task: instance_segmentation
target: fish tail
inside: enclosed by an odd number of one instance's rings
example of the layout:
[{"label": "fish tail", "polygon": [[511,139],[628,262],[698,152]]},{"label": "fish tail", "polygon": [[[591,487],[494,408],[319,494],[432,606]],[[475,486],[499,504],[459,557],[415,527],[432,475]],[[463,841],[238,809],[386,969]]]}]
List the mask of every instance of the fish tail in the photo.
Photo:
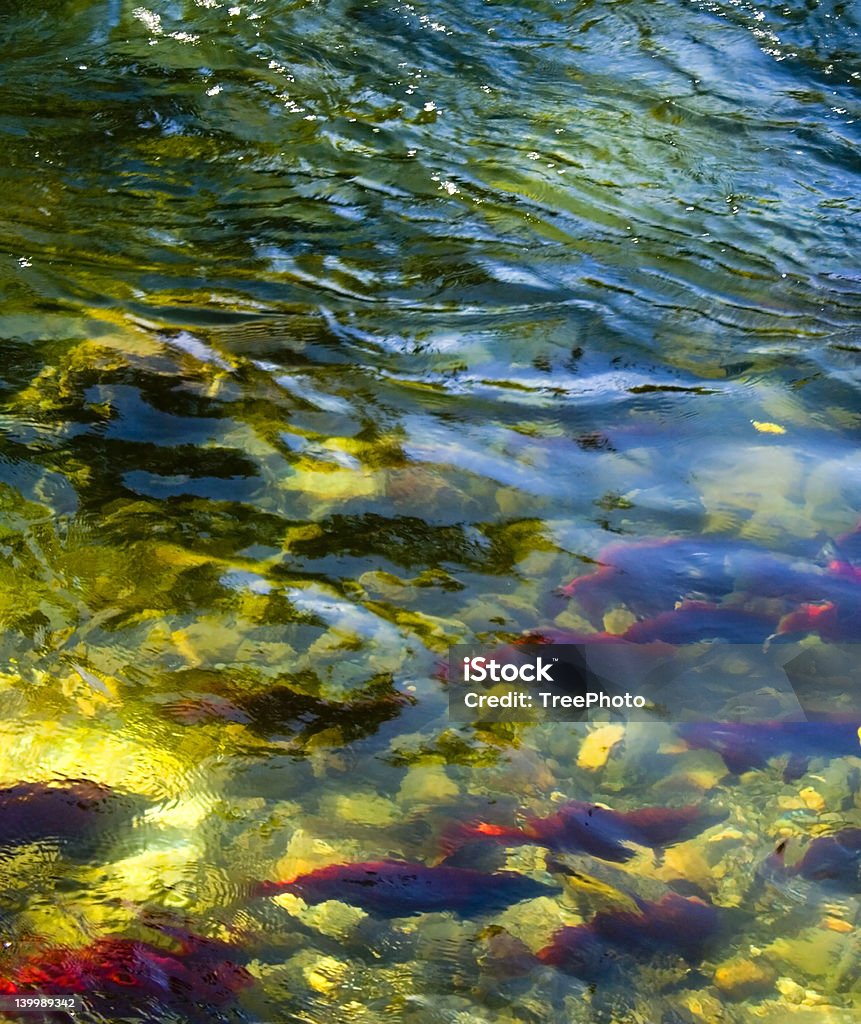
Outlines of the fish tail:
[{"label": "fish tail", "polygon": [[791,869],[786,865],[785,857],[785,853],[787,845],[787,840],[783,840],[777,846],[770,856],[766,860],[763,867],[767,873],[778,876],[792,873]]}]

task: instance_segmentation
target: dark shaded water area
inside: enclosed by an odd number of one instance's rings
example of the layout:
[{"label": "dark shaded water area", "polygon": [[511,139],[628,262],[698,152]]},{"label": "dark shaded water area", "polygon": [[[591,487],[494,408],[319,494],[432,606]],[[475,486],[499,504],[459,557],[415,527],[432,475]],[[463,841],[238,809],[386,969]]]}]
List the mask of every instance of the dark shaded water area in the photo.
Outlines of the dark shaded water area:
[{"label": "dark shaded water area", "polygon": [[[854,5],[835,2],[380,2],[7,0],[0,12],[0,427],[0,797],[1,977],[26,988],[88,992],[87,1020],[481,1024],[857,1021],[859,751],[821,741],[802,765],[777,743],[758,764],[687,742],[671,724],[453,724],[438,667],[451,643],[506,643],[526,632],[758,643],[786,633],[816,652],[859,637],[861,576],[859,106],[861,19]],[[536,885],[522,900],[463,898],[464,912],[405,908],[403,918],[366,911],[341,879],[321,903],[289,891],[261,897],[254,885],[340,864],[394,860],[433,866],[453,825],[480,819],[510,833],[467,859],[470,870],[510,870]],[[523,832],[573,799],[623,810],[701,805],[703,829],[652,848],[638,831],[637,856],[617,863],[524,841]],[[649,941],[630,938],[668,892],[714,904],[721,923],[708,947],[678,949],[653,922]],[[785,865],[767,858],[786,840]]]}]

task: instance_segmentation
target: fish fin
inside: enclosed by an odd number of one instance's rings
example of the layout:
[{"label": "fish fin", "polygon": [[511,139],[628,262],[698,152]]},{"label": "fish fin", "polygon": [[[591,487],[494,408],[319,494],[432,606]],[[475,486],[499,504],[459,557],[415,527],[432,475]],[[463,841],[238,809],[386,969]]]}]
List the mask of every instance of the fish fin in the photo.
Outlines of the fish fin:
[{"label": "fish fin", "polygon": [[762,864],[759,873],[762,877],[771,880],[782,878],[788,874],[792,873],[790,868],[786,864],[785,856],[788,843],[788,839],[783,839],[775,848],[773,852],[768,856]]},{"label": "fish fin", "polygon": [[809,763],[809,758],[802,755],[792,755],[787,762],[783,774],[783,782],[788,783],[796,781],[801,778],[806,774]]}]

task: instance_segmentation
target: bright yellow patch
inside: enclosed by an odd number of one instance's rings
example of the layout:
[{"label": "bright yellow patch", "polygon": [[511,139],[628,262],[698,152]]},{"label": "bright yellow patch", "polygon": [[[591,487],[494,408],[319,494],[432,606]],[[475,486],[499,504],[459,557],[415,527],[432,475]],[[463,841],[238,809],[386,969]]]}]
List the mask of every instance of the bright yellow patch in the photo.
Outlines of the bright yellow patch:
[{"label": "bright yellow patch", "polygon": [[625,633],[627,629],[637,621],[635,615],[627,609],[619,608],[614,608],[606,613],[603,618],[603,627],[606,632],[618,635]]},{"label": "bright yellow patch", "polygon": [[830,915],[828,915],[822,919],[821,927],[831,931],[842,933],[849,933],[853,931],[853,926],[849,921]]},{"label": "bright yellow patch", "polygon": [[786,434],[786,429],[782,426],[772,422],[759,421],[755,420],[751,420],[753,427],[758,431],[762,433],[779,434]]},{"label": "bright yellow patch", "polygon": [[316,991],[324,995],[329,995],[339,988],[346,980],[347,974],[349,969],[347,965],[330,956],[324,956],[313,965],[306,967],[303,972],[308,985]]},{"label": "bright yellow patch", "polygon": [[624,726],[613,724],[600,727],[586,737],[579,750],[577,761],[578,767],[590,770],[595,770],[605,765],[614,746],[621,741],[625,733]]},{"label": "bright yellow patch", "polygon": [[686,743],[682,740],[669,740],[661,743],[657,752],[661,754],[673,754],[686,753],[690,749]]},{"label": "bright yellow patch", "polygon": [[588,897],[599,900],[603,903],[616,909],[637,913],[638,906],[633,898],[615,887],[592,876],[577,872],[563,876],[563,882],[570,891],[583,894]]},{"label": "bright yellow patch", "polygon": [[718,875],[700,849],[701,841],[689,841],[666,850],[663,863],[655,873],[656,877],[666,881],[682,878],[689,880],[707,891],[712,891],[715,887]]},{"label": "bright yellow patch", "polygon": [[799,792],[799,796],[808,809],[820,813],[826,809],[826,802],[822,795],[816,791],[813,787],[807,787]]}]

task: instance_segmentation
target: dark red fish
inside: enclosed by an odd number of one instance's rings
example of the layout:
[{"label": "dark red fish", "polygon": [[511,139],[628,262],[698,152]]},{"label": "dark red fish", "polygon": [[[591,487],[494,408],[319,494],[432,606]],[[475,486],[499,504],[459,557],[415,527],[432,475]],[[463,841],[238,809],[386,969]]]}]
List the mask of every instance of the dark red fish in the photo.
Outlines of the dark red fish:
[{"label": "dark red fish", "polygon": [[442,866],[430,867],[417,863],[384,860],[373,862],[329,865],[287,881],[258,883],[253,889],[254,895],[271,896],[281,893],[293,893],[312,904],[334,899],[349,903],[381,917],[403,917],[419,913],[451,911],[463,916],[472,916],[502,909],[521,900],[557,893],[558,889],[514,872],[487,873],[471,869]]},{"label": "dark red fish", "polygon": [[553,631],[539,631],[530,642],[558,643],[589,644],[623,643],[684,645],[709,640],[722,640],[735,643],[760,645],[775,636],[797,635],[815,632],[827,639],[842,640],[846,631],[832,606],[804,606],[782,617],[778,614],[769,615],[739,607],[727,607],[708,602],[687,600],[670,609],[637,621],[620,634],[612,634],[607,632],[568,634],[565,640],[553,640]]},{"label": "dark red fish", "polygon": [[0,991],[7,993],[25,993],[32,990],[47,994],[91,994],[111,998],[120,995],[154,998],[168,1002],[179,1001],[217,1006],[231,1000],[238,991],[253,984],[254,978],[245,968],[221,955],[222,944],[201,940],[198,944],[187,943],[176,953],[169,952],[145,942],[127,939],[106,938],[80,949],[57,947],[40,950],[19,965],[12,976],[0,980]]},{"label": "dark red fish", "polygon": [[858,639],[861,627],[861,576],[853,585],[857,592],[852,601],[845,601],[839,604],[829,601],[803,604],[780,619],[776,629],[776,636],[807,634],[815,634],[826,640],[834,642],[843,642]]},{"label": "dark red fish", "polygon": [[710,539],[690,538],[660,538],[636,543],[614,543],[602,550],[596,558],[598,569],[593,573],[576,578],[562,588],[563,595],[576,599],[579,606],[596,626],[600,626],[605,611],[622,600],[637,616],[650,616],[672,607],[678,600],[688,597],[717,600],[733,590],[732,556],[738,557],[739,550],[747,552],[755,549],[744,544],[740,548]]},{"label": "dark red fish", "polygon": [[672,609],[632,624],[621,636],[623,640],[640,644],[658,642],[676,645],[694,643],[705,640],[724,640],[735,643],[762,644],[774,633],[778,623],[778,618],[733,607],[726,607],[699,601],[685,601]]},{"label": "dark red fish", "polygon": [[[673,538],[630,544],[613,544],[598,555],[599,570],[578,578],[562,588],[562,593],[575,599],[593,624],[600,627],[605,611],[622,603],[641,620],[625,636],[636,643],[658,638],[670,643],[691,642],[687,627],[695,631],[695,617],[673,615],[677,605],[713,610],[712,620],[702,623],[703,640],[712,636],[742,642],[760,642],[780,627],[779,633],[813,632],[832,640],[856,640],[861,632],[861,571],[852,556],[857,530],[835,542],[836,555],[823,566],[812,560],[770,553],[745,542],[730,543],[710,538]],[[765,598],[784,603],[776,612],[770,631],[761,636],[755,621],[767,617],[741,606],[723,607],[718,602],[730,592],[747,595],[759,603]],[[833,607],[829,613],[813,611],[824,604]],[[787,617],[807,605],[806,614]]]},{"label": "dark red fish", "polygon": [[587,924],[562,928],[553,935],[550,945],[539,950],[536,957],[540,962],[586,981],[595,982],[616,972],[620,966],[620,953],[610,941],[600,935],[588,922]]},{"label": "dark red fish", "polygon": [[771,758],[786,754],[790,757],[785,774],[787,781],[800,777],[804,772],[810,757],[835,757],[858,754],[861,750],[861,717],[835,717],[829,719],[810,721],[779,721],[755,723],[733,722],[692,722],[680,724],[677,728],[683,739],[692,747],[713,750],[720,754],[729,770],[737,774],[753,769],[764,768]]},{"label": "dark red fish", "polygon": [[63,783],[20,783],[0,790],[0,846],[13,846],[44,840],[85,845],[107,829],[115,827],[141,811],[145,805],[140,798],[119,792],[90,780],[74,780]]},{"label": "dark red fish", "polygon": [[[706,640],[724,640],[737,643],[762,644],[778,631],[781,619],[779,614],[768,615],[740,608],[723,606],[703,601],[682,601],[669,610],[659,612],[635,622],[622,633],[615,634],[604,631],[591,633],[546,629],[538,630],[524,636],[523,644],[565,644],[586,645],[624,643],[643,645],[652,644],[685,645]],[[499,649],[503,653],[516,651],[516,647]]]},{"label": "dark red fish", "polygon": [[686,898],[670,892],[657,901],[635,900],[638,909],[629,911],[614,910],[601,912],[585,924],[561,929],[554,934],[552,943],[537,953],[541,961],[586,980],[595,980],[613,969],[618,957],[629,955],[643,960],[659,952],[672,953],[692,964],[703,958],[719,932],[720,918],[716,908],[696,898]]},{"label": "dark red fish", "polygon": [[787,876],[799,876],[811,881],[836,882],[850,886],[855,891],[861,891],[861,828],[847,828],[832,835],[815,838],[807,847],[801,860],[790,866],[785,864],[786,841],[780,844],[767,862],[767,867],[777,873]]},{"label": "dark red fish", "polygon": [[701,808],[692,805],[676,808],[651,807],[625,812],[616,811],[583,801],[569,801],[554,814],[543,818],[530,815],[522,828],[501,826],[483,822],[473,825],[461,825],[449,830],[444,839],[447,854],[471,840],[491,840],[502,845],[539,845],[558,853],[586,853],[611,862],[626,862],[635,855],[638,847],[658,847],[673,844],[717,820],[704,814]]}]

